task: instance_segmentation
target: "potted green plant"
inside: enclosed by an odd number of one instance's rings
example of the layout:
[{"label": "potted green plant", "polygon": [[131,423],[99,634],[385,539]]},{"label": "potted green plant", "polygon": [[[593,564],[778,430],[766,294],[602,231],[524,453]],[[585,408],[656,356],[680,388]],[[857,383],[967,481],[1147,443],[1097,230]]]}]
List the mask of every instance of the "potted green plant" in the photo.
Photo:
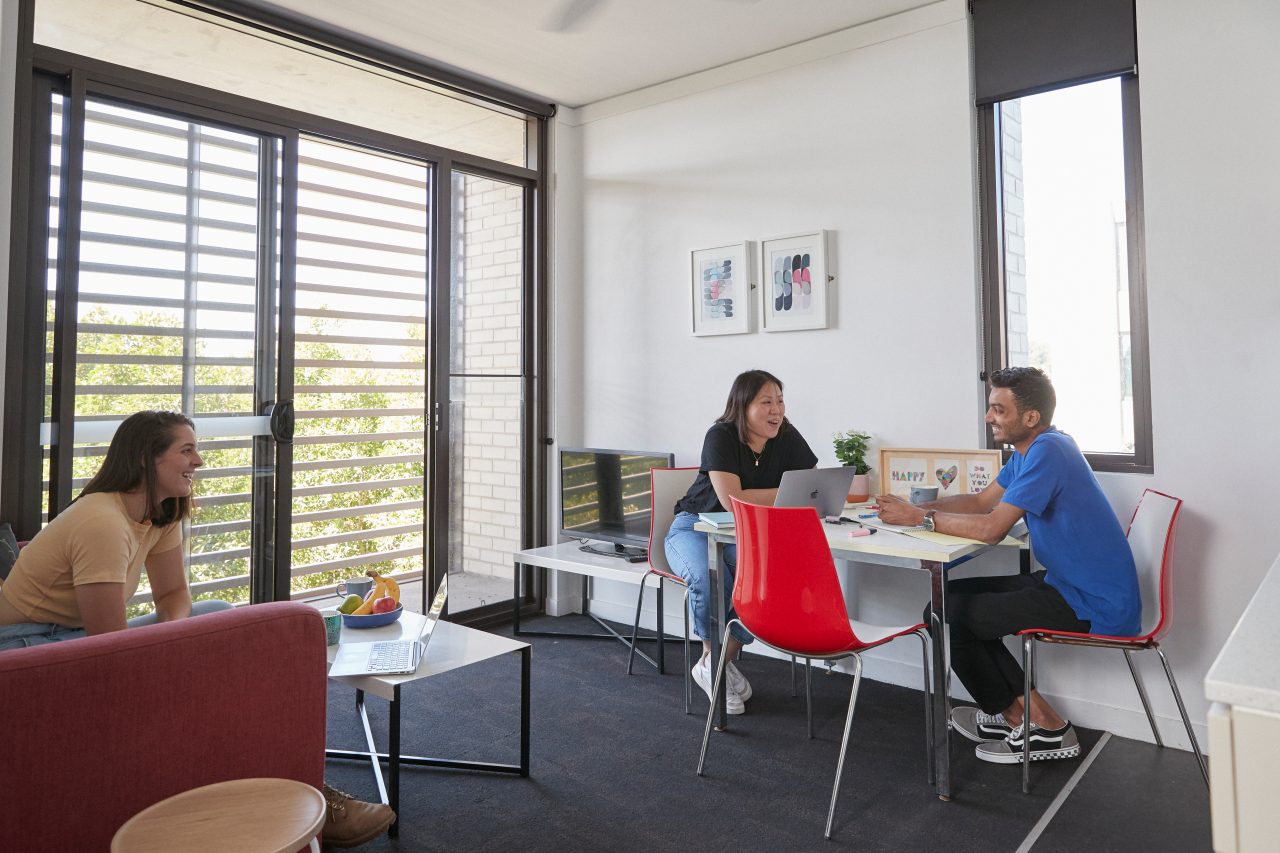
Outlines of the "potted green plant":
[{"label": "potted green plant", "polygon": [[855,503],[868,500],[870,493],[869,477],[870,469],[865,458],[870,439],[870,434],[853,430],[849,430],[843,433],[834,433],[834,447],[835,455],[842,465],[854,468],[854,475],[848,496],[849,503]]}]

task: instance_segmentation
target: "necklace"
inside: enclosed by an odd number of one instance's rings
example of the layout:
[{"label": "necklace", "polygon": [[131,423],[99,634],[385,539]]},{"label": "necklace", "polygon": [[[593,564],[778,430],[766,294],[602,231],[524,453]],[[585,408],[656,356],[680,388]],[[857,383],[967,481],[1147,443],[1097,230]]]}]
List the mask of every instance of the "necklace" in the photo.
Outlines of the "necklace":
[{"label": "necklace", "polygon": [[758,468],[760,461],[764,448],[758,453],[751,449],[748,444],[748,449],[752,454],[754,458],[754,466]]}]

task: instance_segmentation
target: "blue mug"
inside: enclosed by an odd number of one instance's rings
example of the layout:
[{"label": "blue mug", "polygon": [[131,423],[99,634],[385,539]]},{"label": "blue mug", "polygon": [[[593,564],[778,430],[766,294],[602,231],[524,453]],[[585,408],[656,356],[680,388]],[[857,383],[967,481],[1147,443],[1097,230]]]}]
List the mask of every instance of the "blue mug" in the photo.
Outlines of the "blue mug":
[{"label": "blue mug", "polygon": [[362,599],[372,590],[374,583],[374,579],[366,577],[359,577],[340,582],[337,585],[336,591],[339,596],[345,597],[352,594],[359,595]]}]

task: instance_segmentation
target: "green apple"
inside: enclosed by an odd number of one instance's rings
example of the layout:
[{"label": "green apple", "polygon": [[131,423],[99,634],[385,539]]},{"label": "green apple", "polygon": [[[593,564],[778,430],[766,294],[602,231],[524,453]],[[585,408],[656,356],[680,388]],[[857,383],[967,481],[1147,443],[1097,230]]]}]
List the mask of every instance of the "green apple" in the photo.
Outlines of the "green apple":
[{"label": "green apple", "polygon": [[363,602],[363,599],[358,594],[349,594],[337,608],[342,614],[349,614],[356,610]]}]

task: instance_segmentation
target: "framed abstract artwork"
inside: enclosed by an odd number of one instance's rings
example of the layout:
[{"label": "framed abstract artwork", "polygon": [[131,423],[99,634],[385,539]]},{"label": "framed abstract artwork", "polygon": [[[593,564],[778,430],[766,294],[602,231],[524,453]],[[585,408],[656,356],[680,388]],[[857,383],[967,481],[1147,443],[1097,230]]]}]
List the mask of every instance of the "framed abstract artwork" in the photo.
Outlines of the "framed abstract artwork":
[{"label": "framed abstract artwork", "polygon": [[829,281],[826,260],[826,230],[812,233],[783,236],[761,241],[761,271],[763,280],[760,295],[762,330],[769,332],[827,328],[827,296]]},{"label": "framed abstract artwork", "polygon": [[880,448],[880,493],[908,498],[913,485],[935,485],[939,487],[939,498],[960,494],[975,494],[982,491],[994,481],[1002,466],[1001,450],[992,449],[954,449]]},{"label": "framed abstract artwork", "polygon": [[691,255],[691,285],[692,331],[695,336],[703,336],[746,333],[751,331],[751,242],[693,251]]}]

